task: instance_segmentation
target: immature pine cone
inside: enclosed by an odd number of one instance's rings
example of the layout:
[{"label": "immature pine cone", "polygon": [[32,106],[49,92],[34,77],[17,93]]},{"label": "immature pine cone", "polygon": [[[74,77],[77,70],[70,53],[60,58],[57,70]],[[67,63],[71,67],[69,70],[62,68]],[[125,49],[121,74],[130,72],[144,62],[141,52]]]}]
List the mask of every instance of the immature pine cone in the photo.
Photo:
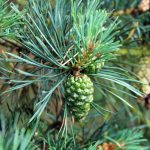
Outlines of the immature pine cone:
[{"label": "immature pine cone", "polygon": [[85,70],[85,72],[90,74],[91,72],[91,74],[94,73],[94,74],[99,73],[97,72],[101,70],[100,69],[104,66],[104,62],[98,62],[100,63],[95,62],[93,63],[91,63]]},{"label": "immature pine cone", "polygon": [[93,84],[91,80],[87,75],[83,75],[75,76],[71,75],[67,80],[65,84],[65,93],[67,100],[67,102],[68,106],[76,121],[84,120],[88,113],[90,109],[90,105],[93,100],[93,95],[94,89]]}]

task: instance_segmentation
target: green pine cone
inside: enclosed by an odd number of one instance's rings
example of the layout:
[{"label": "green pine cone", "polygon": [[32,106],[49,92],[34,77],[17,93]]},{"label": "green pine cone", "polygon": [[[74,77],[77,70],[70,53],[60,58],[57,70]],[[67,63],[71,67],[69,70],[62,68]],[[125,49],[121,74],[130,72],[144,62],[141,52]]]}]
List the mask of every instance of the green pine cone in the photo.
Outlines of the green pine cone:
[{"label": "green pine cone", "polygon": [[91,63],[85,70],[86,73],[94,73],[94,74],[98,73],[100,69],[104,66],[104,62],[99,62],[101,63],[93,62],[95,63]]},{"label": "green pine cone", "polygon": [[145,84],[142,85],[142,90],[145,94],[149,94],[150,92],[150,66],[149,68],[150,64],[150,60],[149,57],[145,56],[146,57],[142,57],[139,62],[139,67],[137,67],[135,71],[141,82]]},{"label": "green pine cone", "polygon": [[65,95],[67,99],[67,103],[71,112],[74,116],[75,120],[78,121],[83,120],[87,115],[90,109],[90,105],[93,100],[93,96],[94,90],[93,84],[90,78],[86,75],[75,76],[71,75],[67,80],[65,84]]}]

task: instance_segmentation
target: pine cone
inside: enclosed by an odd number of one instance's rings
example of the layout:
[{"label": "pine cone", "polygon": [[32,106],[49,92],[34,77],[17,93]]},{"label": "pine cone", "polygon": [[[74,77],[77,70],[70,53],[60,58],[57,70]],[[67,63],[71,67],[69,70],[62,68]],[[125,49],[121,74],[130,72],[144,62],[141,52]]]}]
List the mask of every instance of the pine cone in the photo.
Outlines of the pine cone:
[{"label": "pine cone", "polygon": [[84,120],[84,119],[87,115],[90,109],[90,105],[93,100],[93,95],[94,89],[93,84],[91,80],[87,75],[83,75],[75,76],[71,75],[67,80],[65,84],[65,94],[67,99],[67,103],[70,110],[72,114],[73,114],[76,121]]},{"label": "pine cone", "polygon": [[142,83],[146,83],[142,85],[141,88],[142,92],[146,95],[142,98],[140,98],[138,99],[141,104],[141,102],[145,104],[144,105],[148,110],[150,107],[150,61],[149,57],[142,57],[140,60],[139,64],[140,66],[136,72],[138,77],[139,77],[139,79]]},{"label": "pine cone", "polygon": [[100,69],[104,66],[104,62],[99,63],[95,62],[93,63],[91,63],[85,70],[86,73],[95,73],[95,74],[99,72]]},{"label": "pine cone", "polygon": [[142,86],[142,90],[145,94],[149,94],[150,92],[150,61],[149,57],[142,57],[140,60],[139,64],[140,66],[136,72],[137,72],[137,76],[139,77],[140,81],[146,83]]}]

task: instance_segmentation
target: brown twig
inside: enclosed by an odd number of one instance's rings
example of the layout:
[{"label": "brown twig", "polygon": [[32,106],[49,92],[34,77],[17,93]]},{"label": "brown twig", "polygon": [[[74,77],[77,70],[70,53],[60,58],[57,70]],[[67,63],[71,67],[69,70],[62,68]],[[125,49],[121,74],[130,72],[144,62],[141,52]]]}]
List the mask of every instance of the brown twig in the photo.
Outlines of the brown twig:
[{"label": "brown twig", "polygon": [[11,47],[16,47],[20,48],[25,49],[23,46],[14,40],[7,38],[1,38],[0,40],[0,44],[5,45]]}]

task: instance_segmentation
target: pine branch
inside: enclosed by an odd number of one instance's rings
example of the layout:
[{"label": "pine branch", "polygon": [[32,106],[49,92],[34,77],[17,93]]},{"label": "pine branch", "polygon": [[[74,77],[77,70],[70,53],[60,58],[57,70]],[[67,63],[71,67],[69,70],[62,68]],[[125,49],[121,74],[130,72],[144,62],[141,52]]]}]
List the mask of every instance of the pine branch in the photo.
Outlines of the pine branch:
[{"label": "pine branch", "polygon": [[[113,68],[100,69],[98,72],[93,73],[87,73],[85,69],[94,63],[103,63],[116,58],[114,52],[119,49],[120,45],[119,41],[115,38],[118,33],[115,29],[119,23],[116,18],[111,18],[109,13],[105,10],[99,9],[99,1],[96,0],[92,1],[88,0],[85,6],[81,1],[72,2],[61,0],[56,1],[55,7],[53,6],[46,0],[41,1],[39,0],[30,0],[26,11],[26,15],[22,16],[22,18],[25,24],[18,23],[16,26],[16,38],[22,46],[26,48],[26,52],[22,52],[20,56],[6,52],[7,59],[1,58],[3,63],[10,62],[14,63],[14,61],[22,65],[30,65],[34,69],[26,71],[22,69],[14,68],[11,72],[4,67],[1,68],[5,73],[9,72],[14,75],[3,77],[8,81],[5,83],[14,85],[2,93],[1,96],[7,93],[11,93],[18,90],[33,84],[39,84],[39,94],[36,98],[40,101],[35,106],[35,112],[30,121],[40,116],[48,104],[48,102],[52,100],[51,96],[58,87],[60,87],[64,103],[67,99],[65,92],[65,85],[66,79],[72,75],[76,77],[78,75],[86,74],[91,78],[91,82],[93,85],[94,80],[100,82],[106,79],[108,87],[99,86],[102,96],[107,90],[107,92],[120,100],[129,106],[132,106],[118,94],[119,92],[116,87],[114,92],[110,90],[111,84],[118,84],[128,89],[127,93],[132,92],[136,95],[141,95],[141,93],[129,83],[134,82],[138,82],[121,70],[117,71]],[[16,13],[20,16],[22,13],[13,5],[12,7]],[[35,57],[28,56],[28,53]]]}]

